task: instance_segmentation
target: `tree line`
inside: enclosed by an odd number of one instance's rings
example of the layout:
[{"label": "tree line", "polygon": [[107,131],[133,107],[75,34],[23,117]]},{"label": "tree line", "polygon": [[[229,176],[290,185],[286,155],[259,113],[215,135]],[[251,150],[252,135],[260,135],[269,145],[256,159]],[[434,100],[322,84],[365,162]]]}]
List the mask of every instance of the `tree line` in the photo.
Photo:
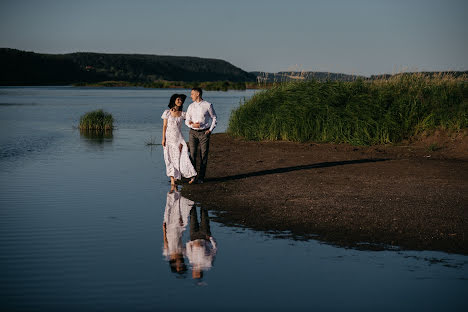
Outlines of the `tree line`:
[{"label": "tree line", "polygon": [[150,83],[161,80],[190,82],[199,81],[225,81],[238,82],[255,81],[255,76],[223,60],[192,57],[148,55],[138,54],[111,54],[82,52],[66,54],[44,54],[5,48],[0,48],[0,85],[61,85],[77,83],[92,83],[104,81],[123,81],[143,83]]}]

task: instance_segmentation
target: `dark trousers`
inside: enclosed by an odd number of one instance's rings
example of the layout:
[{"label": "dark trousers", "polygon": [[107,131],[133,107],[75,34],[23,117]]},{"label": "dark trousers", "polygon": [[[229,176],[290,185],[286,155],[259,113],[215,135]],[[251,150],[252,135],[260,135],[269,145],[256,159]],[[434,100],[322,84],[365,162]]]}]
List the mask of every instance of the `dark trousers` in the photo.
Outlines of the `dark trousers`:
[{"label": "dark trousers", "polygon": [[190,161],[191,160],[193,166],[197,171],[197,161],[198,149],[200,146],[200,157],[201,155],[200,164],[200,168],[197,175],[197,178],[203,180],[205,177],[206,170],[208,158],[210,134],[205,134],[205,131],[196,131],[191,128],[189,135]]},{"label": "dark trousers", "polygon": [[201,239],[208,240],[211,235],[208,213],[205,208],[201,208],[200,211],[201,217],[198,223],[197,210],[194,205],[190,212],[190,242],[197,239]]}]

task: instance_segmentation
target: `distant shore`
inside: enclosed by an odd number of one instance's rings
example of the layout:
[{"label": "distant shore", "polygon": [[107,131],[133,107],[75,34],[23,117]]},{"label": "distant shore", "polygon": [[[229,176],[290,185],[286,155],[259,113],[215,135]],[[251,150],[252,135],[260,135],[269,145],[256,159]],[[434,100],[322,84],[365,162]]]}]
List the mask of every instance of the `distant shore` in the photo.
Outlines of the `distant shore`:
[{"label": "distant shore", "polygon": [[[204,184],[194,185],[184,184],[182,191],[183,195],[211,209],[215,214],[217,221],[231,225],[244,227],[299,239],[313,238],[341,246],[350,247],[378,249],[396,248],[422,250],[435,250],[455,253],[468,254],[468,133],[464,132],[450,137],[443,133],[438,133],[398,145],[383,145],[368,147],[358,147],[346,144],[331,144],[297,143],[280,141],[272,142],[245,141],[233,138],[226,134],[214,134],[211,141],[207,178]],[[430,146],[440,146],[436,151]]]},{"label": "distant shore", "polygon": [[199,82],[170,81],[160,80],[162,81],[144,82],[114,81],[105,81],[93,83],[84,82],[82,83],[74,83],[73,86],[80,87],[136,87],[151,88],[190,89],[194,87],[200,87],[205,90],[210,91],[244,90],[249,89],[260,89],[260,87],[257,83],[251,82],[239,82],[221,81]]}]

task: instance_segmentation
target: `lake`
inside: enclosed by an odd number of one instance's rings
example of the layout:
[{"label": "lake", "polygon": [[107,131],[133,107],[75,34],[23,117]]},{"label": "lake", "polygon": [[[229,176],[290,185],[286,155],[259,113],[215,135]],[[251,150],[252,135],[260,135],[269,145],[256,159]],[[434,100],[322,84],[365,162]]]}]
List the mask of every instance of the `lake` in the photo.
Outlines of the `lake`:
[{"label": "lake", "polygon": [[[464,311],[468,305],[468,256],[426,251],[365,251],[341,248],[312,240],[300,241],[238,227],[229,227],[210,220],[210,214],[199,204],[182,197],[178,192],[170,193],[161,146],[146,146],[149,140],[160,144],[162,128],[161,114],[166,108],[171,94],[183,92],[188,95],[190,90],[124,88],[31,87],[0,87],[0,311],[145,311],[188,310],[219,311],[258,310],[279,311],[290,310],[401,311]],[[204,98],[213,104],[219,119],[215,132],[225,132],[231,110],[258,91],[205,92]],[[82,114],[95,109],[102,109],[114,115],[116,129],[111,136],[99,138],[82,135],[76,127]],[[196,269],[191,260],[183,255],[190,245],[195,228],[208,226],[215,241],[201,268]],[[182,256],[174,257],[171,250],[179,250]],[[187,98],[184,110],[191,101]]]}]

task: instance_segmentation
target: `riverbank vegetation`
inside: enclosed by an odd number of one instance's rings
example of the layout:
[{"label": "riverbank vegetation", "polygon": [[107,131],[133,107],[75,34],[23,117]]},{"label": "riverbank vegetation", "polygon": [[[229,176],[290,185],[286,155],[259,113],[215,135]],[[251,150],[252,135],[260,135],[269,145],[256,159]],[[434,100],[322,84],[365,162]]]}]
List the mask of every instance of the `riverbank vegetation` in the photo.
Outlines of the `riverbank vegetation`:
[{"label": "riverbank vegetation", "polygon": [[113,116],[109,113],[107,113],[102,110],[98,110],[89,112],[81,116],[79,126],[80,130],[85,131],[112,131],[113,127]]},{"label": "riverbank vegetation", "polygon": [[239,82],[225,81],[219,81],[195,82],[173,81],[158,80],[151,82],[140,82],[118,81],[105,81],[94,83],[76,83],[72,85],[75,86],[100,87],[133,87],[156,88],[175,88],[190,89],[195,87],[199,87],[205,90],[210,91],[244,90],[248,87],[246,86],[257,85],[254,83]]},{"label": "riverbank vegetation", "polygon": [[231,113],[228,129],[229,134],[251,140],[278,140],[328,142],[345,142],[357,145],[368,145],[386,143],[396,143],[415,135],[438,128],[455,131],[468,127],[468,81],[466,76],[456,77],[446,74],[428,76],[420,73],[395,75],[390,77],[368,81],[360,79],[351,82],[339,81],[320,82],[316,80],[283,83],[277,84],[270,89],[258,93]]}]

